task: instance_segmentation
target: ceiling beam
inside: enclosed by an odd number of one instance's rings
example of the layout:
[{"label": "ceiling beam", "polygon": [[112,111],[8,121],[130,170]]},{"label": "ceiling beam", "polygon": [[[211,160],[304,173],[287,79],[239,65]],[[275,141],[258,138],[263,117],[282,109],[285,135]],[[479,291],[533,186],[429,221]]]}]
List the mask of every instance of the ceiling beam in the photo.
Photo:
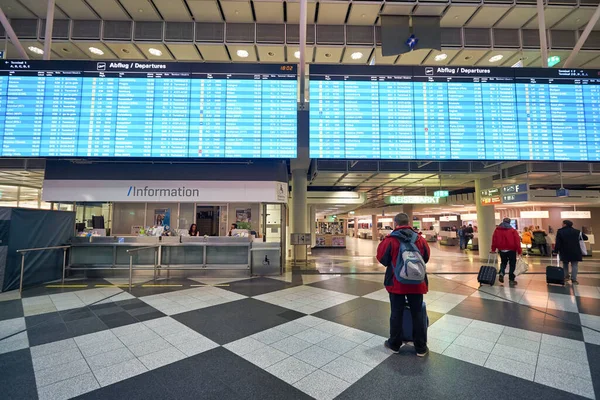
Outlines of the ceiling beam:
[{"label": "ceiling beam", "polygon": [[0,22],[4,28],[6,33],[13,44],[22,58],[28,60],[29,57],[19,40],[10,23],[0,6]]},{"label": "ceiling beam", "polygon": [[600,17],[600,3],[596,9],[583,32],[579,38],[573,50],[565,62],[563,66],[565,68],[569,68],[581,49],[587,39],[593,28],[594,28]]},{"label": "ceiling beam", "polygon": [[47,0],[48,2],[46,18],[45,32],[44,41],[44,49],[43,60],[50,60],[51,54],[51,49],[53,29],[54,20],[55,4],[55,0]]}]

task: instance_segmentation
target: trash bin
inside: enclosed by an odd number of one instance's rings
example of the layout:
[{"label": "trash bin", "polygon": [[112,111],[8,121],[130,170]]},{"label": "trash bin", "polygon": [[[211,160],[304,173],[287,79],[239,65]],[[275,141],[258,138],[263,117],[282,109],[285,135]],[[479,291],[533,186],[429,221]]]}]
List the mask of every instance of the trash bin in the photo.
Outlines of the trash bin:
[{"label": "trash bin", "polygon": [[263,276],[268,275],[280,275],[281,271],[281,249],[278,243],[255,243],[252,244],[251,255],[251,271],[252,275],[259,275]]}]

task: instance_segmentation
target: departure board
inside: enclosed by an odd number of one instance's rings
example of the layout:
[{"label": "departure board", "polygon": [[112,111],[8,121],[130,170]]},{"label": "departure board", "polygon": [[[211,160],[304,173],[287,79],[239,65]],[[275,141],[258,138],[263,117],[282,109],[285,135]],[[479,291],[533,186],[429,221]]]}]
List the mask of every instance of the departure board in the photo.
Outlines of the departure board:
[{"label": "departure board", "polygon": [[230,158],[295,158],[297,153],[297,80],[296,67],[291,65],[267,65],[142,62],[122,62],[0,61],[0,129],[1,157],[37,157]]},{"label": "departure board", "polygon": [[331,66],[313,65],[310,70],[310,154],[311,158],[455,160],[471,160],[600,161],[600,71],[572,69],[487,68],[473,67]]}]

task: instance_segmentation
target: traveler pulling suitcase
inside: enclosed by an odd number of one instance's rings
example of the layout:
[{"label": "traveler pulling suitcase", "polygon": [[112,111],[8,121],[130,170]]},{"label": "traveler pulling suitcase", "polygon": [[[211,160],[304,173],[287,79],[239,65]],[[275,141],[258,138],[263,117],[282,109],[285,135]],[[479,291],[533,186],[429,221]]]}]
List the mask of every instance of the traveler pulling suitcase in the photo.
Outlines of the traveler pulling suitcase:
[{"label": "traveler pulling suitcase", "polygon": [[[547,284],[556,284],[564,286],[565,284],[565,273],[563,268],[558,266],[551,265],[546,267],[546,278]],[[557,265],[559,260],[559,256],[557,256]]]},{"label": "traveler pulling suitcase", "polygon": [[496,280],[497,270],[495,266],[496,262],[492,263],[491,261],[493,256],[495,262],[496,260],[496,253],[490,253],[488,258],[487,265],[483,265],[480,269],[478,275],[478,281],[480,285],[487,284],[493,286]]},{"label": "traveler pulling suitcase", "polygon": [[[408,341],[413,342],[413,333],[412,316],[410,312],[410,309],[407,302],[403,315],[403,323],[402,327],[403,333],[402,341]],[[423,300],[422,312],[425,335],[425,340],[427,340],[427,333],[429,322],[426,309],[426,305]]]}]

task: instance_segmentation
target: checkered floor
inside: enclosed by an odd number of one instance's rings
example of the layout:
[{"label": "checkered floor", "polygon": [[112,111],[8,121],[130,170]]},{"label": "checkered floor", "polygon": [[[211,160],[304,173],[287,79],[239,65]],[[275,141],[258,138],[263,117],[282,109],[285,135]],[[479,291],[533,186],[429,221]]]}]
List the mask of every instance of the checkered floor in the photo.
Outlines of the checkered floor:
[{"label": "checkered floor", "polygon": [[243,279],[192,279],[164,282],[160,285],[137,285],[131,293],[108,282],[77,282],[81,288],[36,288],[24,292],[22,298],[11,293],[0,295],[0,384],[3,388],[3,398],[27,399],[110,398],[303,398],[332,399],[397,398],[393,393],[410,393],[413,398],[467,398],[478,392],[492,398],[521,398],[534,393],[537,398],[594,398],[600,387],[600,278],[582,276],[578,287],[546,286],[542,276],[530,275],[519,277],[519,287],[497,286],[479,288],[472,275],[430,276],[430,292],[425,296],[430,322],[428,341],[431,352],[426,359],[415,358],[412,346],[404,346],[398,356],[382,347],[389,328],[389,299],[381,284],[382,275],[287,275],[282,277]]}]

